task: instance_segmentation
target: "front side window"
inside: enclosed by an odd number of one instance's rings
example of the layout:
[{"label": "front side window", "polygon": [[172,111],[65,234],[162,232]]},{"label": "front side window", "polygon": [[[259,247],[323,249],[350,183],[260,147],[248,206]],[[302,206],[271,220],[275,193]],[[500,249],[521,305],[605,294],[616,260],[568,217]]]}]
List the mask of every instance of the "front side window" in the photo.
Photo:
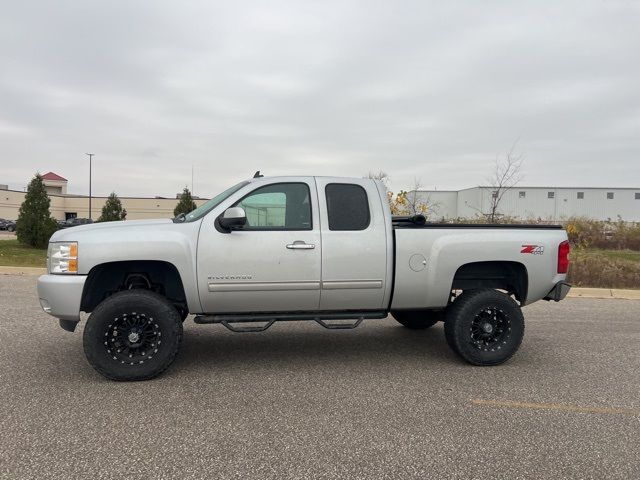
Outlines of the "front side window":
[{"label": "front side window", "polygon": [[328,184],[325,188],[329,227],[330,230],[346,230],[350,231],[363,230],[369,226],[370,220],[370,213],[367,194],[363,187],[353,184],[343,184],[336,183]]},{"label": "front side window", "polygon": [[312,230],[311,208],[309,187],[304,183],[280,183],[265,186],[255,190],[234,205],[244,209],[247,221],[242,230]]}]

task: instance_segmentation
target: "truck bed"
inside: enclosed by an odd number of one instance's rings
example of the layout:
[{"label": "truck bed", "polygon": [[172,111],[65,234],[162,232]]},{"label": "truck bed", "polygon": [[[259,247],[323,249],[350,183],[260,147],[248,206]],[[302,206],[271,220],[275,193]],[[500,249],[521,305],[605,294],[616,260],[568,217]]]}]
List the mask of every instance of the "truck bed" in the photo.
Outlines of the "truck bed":
[{"label": "truck bed", "polygon": [[[565,275],[557,274],[558,250],[560,243],[566,240],[566,234],[560,225],[519,224],[453,224],[420,222],[420,219],[396,218],[392,221],[395,246],[394,291],[391,309],[444,308],[448,303],[453,284],[461,266],[476,265],[486,273],[488,266],[502,266],[522,272],[522,304],[527,304],[544,298],[557,283],[565,279]],[[477,277],[487,281],[475,288],[494,288],[490,283],[490,279],[485,273]]]}]

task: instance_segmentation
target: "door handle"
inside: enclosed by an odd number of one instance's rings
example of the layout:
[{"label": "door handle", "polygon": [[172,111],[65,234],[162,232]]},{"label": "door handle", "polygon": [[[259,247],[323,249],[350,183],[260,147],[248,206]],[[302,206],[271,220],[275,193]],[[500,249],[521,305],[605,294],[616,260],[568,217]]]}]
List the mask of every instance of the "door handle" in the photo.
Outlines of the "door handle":
[{"label": "door handle", "polygon": [[315,248],[315,244],[308,244],[303,241],[295,241],[291,244],[287,244],[286,247],[288,249],[304,249],[306,250]]}]

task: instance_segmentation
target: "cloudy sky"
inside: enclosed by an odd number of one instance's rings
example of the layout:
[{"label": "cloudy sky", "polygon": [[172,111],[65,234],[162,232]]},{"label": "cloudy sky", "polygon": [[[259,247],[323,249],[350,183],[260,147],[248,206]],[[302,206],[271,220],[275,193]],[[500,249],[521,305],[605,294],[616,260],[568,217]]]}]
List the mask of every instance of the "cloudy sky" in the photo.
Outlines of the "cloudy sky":
[{"label": "cloudy sky", "polygon": [[359,1],[102,1],[3,2],[0,18],[0,181],[21,190],[34,173],[52,170],[69,179],[69,192],[87,193],[89,165],[84,152],[94,152],[94,194],[172,195],[191,182],[191,166],[195,169],[195,194],[209,196],[259,169],[268,175],[295,174],[362,176],[369,171],[386,170],[394,189],[410,187],[416,176],[426,188],[451,189],[485,183],[495,159],[517,141],[516,150],[525,157],[523,185],[640,186],[640,2],[635,0],[493,2]]}]

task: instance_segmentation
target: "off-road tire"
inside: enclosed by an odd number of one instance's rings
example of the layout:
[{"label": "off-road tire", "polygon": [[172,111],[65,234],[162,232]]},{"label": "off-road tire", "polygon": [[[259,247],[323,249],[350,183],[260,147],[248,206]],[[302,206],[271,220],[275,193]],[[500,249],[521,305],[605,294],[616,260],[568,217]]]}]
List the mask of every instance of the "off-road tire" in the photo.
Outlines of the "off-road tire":
[{"label": "off-road tire", "polygon": [[[167,369],[175,359],[181,343],[183,330],[181,316],[177,309],[164,297],[154,292],[140,289],[135,289],[117,293],[109,297],[97,306],[90,316],[84,329],[83,340],[84,351],[88,361],[94,369],[107,378],[119,381],[132,381],[147,380],[155,377]],[[135,336],[140,331],[139,337],[147,341],[146,345],[136,348],[134,343],[125,344],[132,337],[127,335],[127,330]]]},{"label": "off-road tire", "polygon": [[431,327],[445,318],[442,311],[424,310],[399,310],[390,312],[394,318],[394,319],[407,328],[412,329],[426,329]]},{"label": "off-road tire", "polygon": [[[447,309],[444,329],[447,342],[452,349],[467,362],[475,365],[484,366],[497,365],[505,362],[515,354],[521,344],[524,334],[524,318],[519,305],[507,294],[491,289],[477,289],[463,292]],[[483,330],[485,323],[492,325],[490,333]],[[492,335],[498,338],[492,339]]]}]

